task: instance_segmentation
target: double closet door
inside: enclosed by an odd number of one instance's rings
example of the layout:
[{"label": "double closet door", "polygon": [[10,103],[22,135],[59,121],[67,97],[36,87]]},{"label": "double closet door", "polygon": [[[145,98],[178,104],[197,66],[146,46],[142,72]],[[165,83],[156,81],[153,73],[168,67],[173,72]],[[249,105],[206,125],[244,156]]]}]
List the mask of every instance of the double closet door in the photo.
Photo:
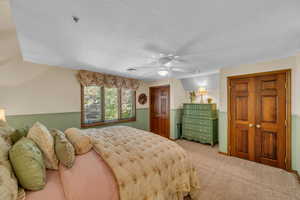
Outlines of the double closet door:
[{"label": "double closet door", "polygon": [[286,169],[286,147],[287,125],[287,72],[276,73],[258,76],[234,77],[228,79],[229,83],[230,94],[229,109],[230,109],[229,118],[230,143],[229,150],[231,155],[234,156],[269,165]]}]

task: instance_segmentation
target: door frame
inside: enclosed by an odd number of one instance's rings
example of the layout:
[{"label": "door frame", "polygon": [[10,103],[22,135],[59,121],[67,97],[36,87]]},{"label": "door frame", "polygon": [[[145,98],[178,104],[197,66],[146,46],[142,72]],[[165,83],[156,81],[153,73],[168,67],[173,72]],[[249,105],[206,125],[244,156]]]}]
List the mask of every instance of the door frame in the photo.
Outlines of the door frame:
[{"label": "door frame", "polygon": [[286,111],[287,115],[286,118],[287,122],[286,135],[286,160],[285,162],[286,166],[286,170],[291,171],[291,74],[292,70],[290,69],[283,69],[285,70],[281,70],[264,72],[250,74],[246,74],[234,76],[231,76],[227,77],[227,149],[228,155],[232,156],[231,147],[231,91],[230,84],[231,80],[243,78],[258,77],[258,76],[271,75],[285,73],[286,75]]},{"label": "door frame", "polygon": [[171,103],[170,100],[171,92],[170,85],[161,85],[157,86],[153,86],[149,87],[149,126],[150,124],[149,128],[151,132],[151,125],[152,127],[151,120],[151,106],[152,102],[151,93],[151,89],[162,88],[168,88],[169,92],[168,103],[169,107],[168,105],[168,110],[169,126],[168,139],[170,139],[171,123],[170,113],[171,111],[170,107]]}]

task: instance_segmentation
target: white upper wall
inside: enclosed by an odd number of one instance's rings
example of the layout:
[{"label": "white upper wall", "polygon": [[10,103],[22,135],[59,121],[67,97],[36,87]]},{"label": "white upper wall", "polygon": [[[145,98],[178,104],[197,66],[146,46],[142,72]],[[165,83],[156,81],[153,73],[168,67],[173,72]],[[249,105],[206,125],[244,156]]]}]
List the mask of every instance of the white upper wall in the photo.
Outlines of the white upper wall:
[{"label": "white upper wall", "polygon": [[[44,65],[35,64],[23,61],[18,43],[14,24],[13,24],[8,3],[0,1],[0,11],[1,15],[0,26],[0,107],[6,109],[6,115],[13,115],[37,114],[46,113],[80,112],[81,107],[80,102],[80,85],[76,78],[77,71],[69,69]],[[137,94],[143,92],[147,93],[147,88],[143,82],[142,83],[140,88],[137,92]],[[138,103],[136,108],[140,108]]]},{"label": "white upper wall", "polygon": [[0,24],[0,67],[1,71],[0,76],[0,108],[6,109],[6,114],[11,115],[49,113],[72,112],[76,112],[80,111],[80,88],[75,76],[75,71],[67,69],[29,63],[30,62],[23,62],[17,38],[15,28],[13,24],[8,3],[0,1],[0,8],[1,17]]},{"label": "white upper wall", "polygon": [[[220,86],[219,82],[220,78],[220,74],[215,72],[216,73],[208,74],[203,74],[198,76],[194,76],[189,78],[181,79],[182,84],[185,90],[188,91],[196,91],[201,87],[206,88],[208,92],[209,93],[205,96],[208,98],[212,98],[213,99],[213,103],[219,104],[219,86]],[[196,102],[200,102],[200,97],[196,97]]]},{"label": "white upper wall", "polygon": [[189,102],[188,95],[187,91],[185,91],[180,80],[171,78],[170,79],[166,79],[158,81],[150,82],[147,83],[147,86],[150,87],[156,86],[169,85],[170,87],[170,108],[173,109],[178,109],[182,108],[183,103],[187,103]]}]

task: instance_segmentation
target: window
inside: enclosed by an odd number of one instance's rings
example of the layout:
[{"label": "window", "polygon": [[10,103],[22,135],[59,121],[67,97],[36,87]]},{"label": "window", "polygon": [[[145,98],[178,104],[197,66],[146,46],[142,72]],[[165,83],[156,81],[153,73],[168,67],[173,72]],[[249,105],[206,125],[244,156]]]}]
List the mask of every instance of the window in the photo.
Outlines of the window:
[{"label": "window", "polygon": [[100,125],[109,123],[114,122],[120,122],[135,121],[135,101],[136,95],[135,91],[128,89],[107,88],[103,87],[95,86],[89,86],[83,87],[82,85],[82,127],[87,127]]}]

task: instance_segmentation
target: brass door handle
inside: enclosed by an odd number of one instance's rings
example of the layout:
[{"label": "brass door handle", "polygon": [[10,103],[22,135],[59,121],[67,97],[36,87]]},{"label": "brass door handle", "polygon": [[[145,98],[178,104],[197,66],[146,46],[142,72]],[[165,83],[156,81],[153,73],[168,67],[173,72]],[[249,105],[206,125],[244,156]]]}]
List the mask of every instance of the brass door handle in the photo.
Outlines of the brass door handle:
[{"label": "brass door handle", "polygon": [[258,128],[261,128],[261,125],[257,124],[256,127],[256,128],[260,129]]},{"label": "brass door handle", "polygon": [[253,126],[253,124],[250,123],[249,126],[251,129]]}]

